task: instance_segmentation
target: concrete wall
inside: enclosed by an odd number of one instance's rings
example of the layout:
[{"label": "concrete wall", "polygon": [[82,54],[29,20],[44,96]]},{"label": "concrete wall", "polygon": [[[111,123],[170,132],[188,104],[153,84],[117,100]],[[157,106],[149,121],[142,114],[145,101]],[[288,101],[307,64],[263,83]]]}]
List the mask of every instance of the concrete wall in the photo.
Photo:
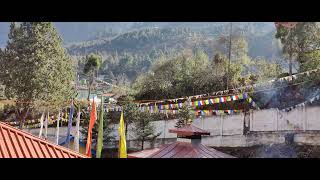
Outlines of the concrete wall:
[{"label": "concrete wall", "polygon": [[[288,112],[280,111],[276,109],[272,109],[253,111],[246,115],[242,113],[234,115],[213,116],[202,119],[198,118],[194,120],[193,124],[198,127],[209,131],[211,135],[203,138],[202,143],[209,146],[227,146],[231,147],[259,145],[277,143],[284,143],[286,134],[294,132],[295,134],[294,139],[296,143],[320,145],[320,107],[300,107]],[[160,121],[154,122],[157,132],[163,132],[158,139],[175,139],[176,134],[169,133],[169,129],[174,127],[177,120],[169,120],[165,121]],[[244,126],[247,124],[249,130],[248,134],[244,134]],[[130,140],[134,141],[134,134],[130,135]],[[161,142],[165,142],[165,140],[158,140]],[[312,135],[309,131],[313,131]],[[130,132],[133,127],[131,127]]]},{"label": "concrete wall", "polygon": [[320,130],[320,107],[300,107],[288,112],[279,111],[275,109],[271,109],[258,111],[253,111],[251,120],[250,118],[251,126],[250,131],[283,131],[294,130],[298,131],[315,130]]},{"label": "concrete wall", "polygon": [[[320,145],[320,107],[300,107],[288,112],[279,111],[276,109],[271,109],[256,111],[252,111],[246,115],[242,113],[234,115],[213,116],[204,118],[205,119],[198,118],[194,120],[193,124],[198,127],[209,131],[211,135],[203,138],[202,143],[209,146],[227,146],[231,147],[259,145],[263,144],[280,143],[284,143],[284,135],[289,132],[295,132],[294,141],[301,144],[307,144]],[[169,129],[174,128],[175,124],[178,120],[165,120],[153,122],[157,133],[162,132],[154,144],[147,142],[145,146],[148,147],[146,148],[160,145],[175,140],[177,134],[169,133]],[[127,139],[130,145],[139,147],[139,142],[135,141],[134,126],[130,125],[128,128],[128,132]],[[55,128],[48,128],[48,136],[54,139],[55,133]],[[114,130],[113,134],[118,140],[118,124],[112,125]],[[60,128],[60,136],[65,136],[67,127]],[[39,129],[29,130],[29,131],[38,136]],[[248,126],[248,132],[244,134],[244,127]],[[75,127],[73,127],[71,133],[74,134]]]}]

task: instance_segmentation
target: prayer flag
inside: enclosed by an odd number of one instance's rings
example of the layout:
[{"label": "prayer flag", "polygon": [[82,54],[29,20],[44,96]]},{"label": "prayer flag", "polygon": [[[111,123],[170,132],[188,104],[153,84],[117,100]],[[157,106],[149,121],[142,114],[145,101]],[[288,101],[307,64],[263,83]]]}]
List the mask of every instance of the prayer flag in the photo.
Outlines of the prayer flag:
[{"label": "prayer flag", "polygon": [[206,105],[209,105],[209,100],[208,99],[204,101]]},{"label": "prayer flag", "polygon": [[79,105],[77,117],[76,122],[76,133],[74,143],[74,150],[77,152],[79,152],[79,148],[80,132],[80,122],[81,110],[80,105]]},{"label": "prayer flag", "polygon": [[42,134],[43,125],[44,113],[45,112],[43,112],[40,119],[40,127],[39,138],[41,138]]},{"label": "prayer flag", "polygon": [[220,103],[220,98],[215,98],[215,103]]},{"label": "prayer flag", "polygon": [[90,115],[90,120],[88,130],[88,134],[86,148],[86,155],[90,157],[91,157],[91,151],[92,135],[92,129],[94,125],[97,118],[96,117],[96,106],[94,101],[93,99],[92,107]]},{"label": "prayer flag", "polygon": [[56,133],[56,143],[58,146],[59,142],[58,144],[59,140],[59,128],[60,114],[60,110],[57,118],[57,122]]},{"label": "prayer flag", "polygon": [[70,111],[69,120],[68,124],[67,135],[66,144],[69,149],[70,141],[70,135],[72,126],[72,122],[73,118],[74,108],[73,102],[72,100]]},{"label": "prayer flag", "polygon": [[96,156],[97,158],[101,158],[101,153],[103,146],[103,133],[104,135],[103,130],[103,95],[101,98],[101,107],[99,119],[99,128],[98,133],[97,144],[97,148],[96,152],[97,150]]},{"label": "prayer flag", "polygon": [[209,103],[211,104],[215,103],[213,101],[213,99],[209,99]]},{"label": "prayer flag", "polygon": [[119,158],[127,158],[127,153],[126,142],[125,131],[125,127],[123,115],[123,112],[121,112],[121,116],[119,126],[119,130],[118,128],[119,134],[119,138],[120,136],[119,143]]},{"label": "prayer flag", "polygon": [[159,112],[158,107],[155,103],[154,110],[156,113]]},{"label": "prayer flag", "polygon": [[233,100],[238,100],[238,95],[234,95],[233,98]]},{"label": "prayer flag", "polygon": [[239,94],[238,97],[239,100],[243,99],[243,95],[241,94]]}]

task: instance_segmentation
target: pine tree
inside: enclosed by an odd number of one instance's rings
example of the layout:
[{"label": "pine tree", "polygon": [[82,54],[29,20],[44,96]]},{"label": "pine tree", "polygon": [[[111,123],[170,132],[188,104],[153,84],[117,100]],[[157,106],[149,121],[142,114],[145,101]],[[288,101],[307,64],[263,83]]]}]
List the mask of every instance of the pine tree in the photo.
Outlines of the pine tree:
[{"label": "pine tree", "polygon": [[88,101],[90,100],[90,96],[92,88],[93,83],[94,85],[95,79],[96,77],[97,79],[97,74],[102,62],[102,57],[99,55],[95,54],[91,54],[86,57],[86,62],[84,66],[83,72],[87,75],[88,79],[88,98],[87,96]]},{"label": "pine tree", "polygon": [[189,122],[192,122],[194,118],[194,114],[192,113],[191,108],[189,105],[189,102],[191,101],[186,101],[183,105],[181,109],[179,109],[178,116],[179,118],[175,126],[177,128],[179,128],[185,125]]},{"label": "pine tree", "polygon": [[135,127],[134,131],[136,136],[137,140],[141,142],[141,150],[143,150],[145,141],[150,141],[150,142],[154,141],[156,137],[160,136],[161,132],[156,134],[154,125],[152,125],[153,117],[149,112],[139,112],[139,115],[137,119],[134,123]]},{"label": "pine tree", "polygon": [[[112,126],[110,126],[112,122],[110,115],[112,114],[109,113],[103,113],[103,125],[104,123],[103,130],[103,143],[101,144],[107,144],[107,145],[115,140],[115,138],[112,133],[113,133],[114,129]],[[90,112],[86,111],[88,110],[84,110],[82,111],[82,115],[81,117],[83,122],[82,124],[82,128],[80,131],[84,138],[83,139],[85,142],[87,139],[88,131],[88,127],[90,119]],[[99,125],[99,121],[96,121],[96,122],[92,130],[92,143],[97,142],[98,137]],[[103,151],[103,147],[102,145],[102,149]]]},{"label": "pine tree", "polygon": [[62,46],[62,40],[59,36],[55,28],[51,22],[24,22],[17,25],[16,23],[11,23],[8,43],[4,50],[3,57],[4,69],[6,69],[3,79],[3,83],[5,86],[5,93],[8,98],[12,98],[24,103],[18,103],[16,112],[20,122],[20,129],[23,126],[25,119],[29,112],[35,109],[39,110],[58,107],[62,105],[62,103],[75,96],[74,86],[71,84],[74,79],[74,68],[70,57]]}]

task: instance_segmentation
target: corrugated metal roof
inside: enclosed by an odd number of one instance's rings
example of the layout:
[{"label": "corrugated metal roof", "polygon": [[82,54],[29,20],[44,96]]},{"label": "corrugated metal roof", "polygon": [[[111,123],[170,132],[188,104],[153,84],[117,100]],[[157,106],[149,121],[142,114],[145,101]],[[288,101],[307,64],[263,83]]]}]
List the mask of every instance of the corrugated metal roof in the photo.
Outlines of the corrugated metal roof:
[{"label": "corrugated metal roof", "polygon": [[174,129],[169,129],[169,132],[172,133],[177,133],[179,135],[191,136],[194,135],[210,135],[210,132],[203,130],[190,124],[189,124],[187,125],[186,125],[182,127]]},{"label": "corrugated metal roof", "polygon": [[152,154],[158,151],[159,149],[160,148],[155,148],[153,149],[148,149],[137,152],[132,153],[128,154],[128,158],[146,158]]},{"label": "corrugated metal roof", "polygon": [[176,142],[171,144],[165,145],[155,152],[146,158],[236,158],[232,156],[224,153],[223,153],[212,148],[209,148],[199,143],[200,144],[196,144],[185,142]]},{"label": "corrugated metal roof", "polygon": [[56,145],[53,143],[46,141],[21,130],[13,127],[0,121],[0,158],[87,158],[87,156],[81,154],[73,151],[64,147]]}]

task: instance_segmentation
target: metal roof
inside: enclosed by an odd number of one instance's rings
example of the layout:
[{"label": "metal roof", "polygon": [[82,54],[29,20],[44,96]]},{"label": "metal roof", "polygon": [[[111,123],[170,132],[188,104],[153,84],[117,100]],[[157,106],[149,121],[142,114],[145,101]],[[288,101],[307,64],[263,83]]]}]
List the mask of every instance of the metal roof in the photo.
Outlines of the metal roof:
[{"label": "metal roof", "polygon": [[11,126],[0,121],[0,158],[89,158],[86,156],[66,148],[44,140],[33,135]]},{"label": "metal roof", "polygon": [[232,156],[224,153],[223,153],[212,148],[209,148],[199,143],[200,144],[196,144],[185,142],[176,142],[171,144],[165,145],[156,152],[147,157],[148,158],[236,158]]},{"label": "metal roof", "polygon": [[156,148],[152,149],[148,149],[132,153],[128,154],[128,158],[146,158],[152,154],[158,151],[159,149],[160,148]]},{"label": "metal roof", "polygon": [[195,125],[188,124],[184,126],[179,128],[173,129],[169,129],[169,132],[172,133],[177,133],[179,135],[189,136],[196,135],[210,135],[210,132],[206,131],[194,126]]}]

